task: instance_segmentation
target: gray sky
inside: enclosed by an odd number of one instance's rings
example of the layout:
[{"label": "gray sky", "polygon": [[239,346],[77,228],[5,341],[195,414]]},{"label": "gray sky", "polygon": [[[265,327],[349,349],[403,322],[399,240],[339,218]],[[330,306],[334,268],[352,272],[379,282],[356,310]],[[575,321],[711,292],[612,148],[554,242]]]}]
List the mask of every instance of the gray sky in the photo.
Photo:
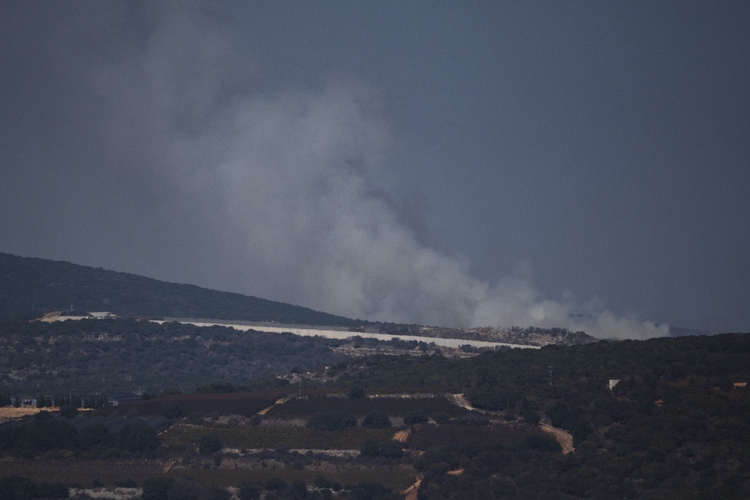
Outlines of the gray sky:
[{"label": "gray sky", "polygon": [[61,260],[285,301],[355,318],[444,325],[561,326],[603,336],[645,337],[665,333],[665,325],[720,331],[750,331],[750,200],[750,5],[746,2],[631,1],[405,2],[97,2],[5,1],[0,5],[0,251]]}]

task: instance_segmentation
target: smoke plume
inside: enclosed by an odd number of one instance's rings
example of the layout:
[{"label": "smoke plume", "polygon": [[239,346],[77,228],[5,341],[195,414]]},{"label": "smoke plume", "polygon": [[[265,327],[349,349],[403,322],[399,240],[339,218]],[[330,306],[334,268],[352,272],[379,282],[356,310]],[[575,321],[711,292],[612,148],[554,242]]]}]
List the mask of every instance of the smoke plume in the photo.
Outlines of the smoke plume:
[{"label": "smoke plume", "polygon": [[[238,37],[223,12],[208,12],[200,5],[167,9],[108,5],[85,13],[75,8],[56,22],[50,15],[50,35],[43,58],[71,61],[66,69],[49,62],[49,73],[39,76],[61,80],[60,98],[55,95],[50,118],[54,127],[67,127],[54,158],[40,158],[38,188],[49,193],[43,225],[58,227],[64,217],[77,242],[53,231],[48,244],[59,245],[73,260],[280,300],[354,318],[448,326],[512,326],[564,327],[602,337],[641,338],[667,334],[667,326],[614,315],[597,302],[580,303],[570,296],[557,301],[542,298],[529,279],[519,274],[491,284],[469,274],[468,264],[423,244],[387,195],[388,161],[398,148],[379,90],[352,76],[333,75],[316,88],[263,86],[262,64],[239,47]],[[55,183],[49,181],[54,163],[62,168]],[[61,48],[54,38],[65,39]]]}]

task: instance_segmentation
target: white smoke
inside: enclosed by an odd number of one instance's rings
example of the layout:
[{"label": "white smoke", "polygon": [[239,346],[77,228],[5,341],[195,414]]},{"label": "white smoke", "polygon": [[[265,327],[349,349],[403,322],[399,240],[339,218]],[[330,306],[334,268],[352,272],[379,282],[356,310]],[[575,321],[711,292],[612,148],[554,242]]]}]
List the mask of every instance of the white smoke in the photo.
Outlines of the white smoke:
[{"label": "white smoke", "polygon": [[[647,337],[666,334],[666,328],[628,318],[617,318],[594,303],[583,307],[571,301],[559,302],[541,299],[529,281],[515,276],[493,286],[469,275],[467,264],[422,245],[411,230],[401,223],[393,207],[378,195],[369,180],[380,169],[392,141],[387,125],[378,115],[377,94],[360,81],[333,81],[321,92],[282,92],[273,96],[259,97],[249,96],[235,103],[214,136],[206,142],[222,143],[223,158],[215,174],[216,190],[226,202],[228,211],[244,240],[239,263],[248,273],[248,280],[262,282],[262,289],[291,301],[345,316],[390,321],[451,326],[512,325],[568,328],[606,337]],[[573,311],[585,312],[585,316],[572,317]]]},{"label": "white smoke", "polygon": [[492,284],[470,275],[467,263],[423,245],[384,194],[381,179],[387,175],[387,162],[397,143],[385,115],[378,90],[350,76],[331,78],[321,89],[288,88],[271,91],[255,90],[256,63],[237,48],[231,31],[219,15],[208,16],[199,8],[174,8],[150,13],[152,29],[136,40],[118,40],[119,51],[104,62],[96,58],[85,67],[86,86],[103,106],[104,118],[98,117],[108,156],[96,163],[96,174],[110,190],[108,196],[116,220],[127,220],[128,238],[111,237],[120,254],[132,263],[152,259],[151,268],[164,278],[182,276],[195,283],[275,299],[353,318],[448,326],[513,326],[564,327],[602,337],[642,338],[667,334],[667,328],[633,318],[617,318],[597,303],[579,304],[570,296],[557,301],[543,299],[528,278],[513,276]]}]

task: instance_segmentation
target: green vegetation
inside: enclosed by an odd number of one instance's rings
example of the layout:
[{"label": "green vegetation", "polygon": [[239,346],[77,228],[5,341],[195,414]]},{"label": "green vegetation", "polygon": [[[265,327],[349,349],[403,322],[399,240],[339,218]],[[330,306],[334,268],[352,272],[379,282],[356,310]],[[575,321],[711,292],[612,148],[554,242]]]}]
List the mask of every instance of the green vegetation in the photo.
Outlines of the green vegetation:
[{"label": "green vegetation", "polygon": [[223,444],[220,438],[215,434],[207,434],[202,436],[200,440],[199,451],[202,454],[209,454],[214,453],[222,449]]},{"label": "green vegetation", "polygon": [[[161,324],[140,320],[104,319],[47,323],[19,321],[0,321],[0,392],[6,394],[107,394],[128,393],[138,389],[151,393],[159,393],[165,386],[190,392],[212,380],[218,381],[205,392],[234,392],[241,383],[267,376],[287,373],[293,366],[308,370],[323,364],[333,364],[346,358],[331,350],[342,341],[262,332],[241,332],[225,327],[198,327],[174,322]],[[275,380],[274,384],[287,382]]]},{"label": "green vegetation", "polygon": [[356,418],[347,412],[335,411],[325,411],[327,412],[316,413],[309,418],[307,425],[311,428],[319,430],[323,430],[332,431],[356,426],[357,422]]},{"label": "green vegetation", "polygon": [[[110,431],[102,422],[74,428],[67,420],[44,413],[13,423],[0,424],[0,453],[8,458],[0,471],[0,490],[31,494],[43,482],[94,485],[136,484],[144,487],[144,498],[226,498],[226,486],[240,487],[241,498],[392,498],[420,478],[419,499],[486,498],[686,498],[750,499],[750,461],[746,460],[750,433],[750,335],[740,334],[597,343],[577,346],[491,352],[456,361],[439,355],[348,358],[334,353],[339,341],[250,332],[246,334],[222,327],[206,328],[123,319],[40,324],[17,320],[0,321],[0,405],[21,404],[17,395],[37,399],[40,406],[61,405],[63,414],[75,420],[156,415],[167,417],[172,426],[158,435],[149,426],[136,424]],[[107,406],[109,394],[143,388],[143,400],[116,407]],[[571,434],[575,451],[563,454],[561,444],[539,426],[540,422]],[[476,410],[458,407],[461,393]],[[78,411],[81,400],[94,411]]]},{"label": "green vegetation", "polygon": [[407,413],[404,417],[404,425],[411,425],[418,424],[427,423],[428,419],[426,414],[423,409],[419,409]]},{"label": "green vegetation", "polygon": [[153,453],[160,443],[155,430],[142,422],[124,426],[116,432],[111,432],[102,424],[94,424],[84,427],[78,431],[69,423],[55,419],[47,412],[41,412],[32,419],[19,425],[3,426],[0,430],[0,452],[22,457],[31,458],[41,454],[56,450],[69,450],[76,456],[97,457],[139,457]]},{"label": "green vegetation", "polygon": [[351,426],[333,430],[319,429],[311,427],[271,426],[252,427],[248,426],[173,426],[160,436],[161,442],[170,449],[179,449],[196,443],[200,443],[204,436],[215,435],[227,448],[242,449],[323,449],[359,449],[366,440],[371,439],[379,441],[390,439],[394,432],[389,429],[374,429]]},{"label": "green vegetation", "polygon": [[[488,334],[497,341],[496,334],[501,333],[506,336],[504,341],[524,343],[528,334],[542,335],[551,343],[569,345],[596,341],[582,332],[572,332],[559,328],[546,329],[534,328],[521,329],[517,327],[491,332],[491,327],[468,333],[458,329],[430,328],[425,331],[421,326],[367,321],[342,317],[297,306],[236,293],[222,292],[191,285],[170,283],[136,275],[78,265],[66,262],[22,257],[0,252],[0,318],[9,317],[32,319],[53,311],[84,315],[88,312],[107,311],[123,317],[156,318],[202,318],[232,321],[259,322],[271,322],[279,324],[331,326],[362,332],[367,328],[391,335],[423,335],[441,337],[474,339],[483,338]],[[388,343],[395,349],[427,351],[431,348],[423,342],[394,339]],[[360,338],[355,341],[355,347],[365,347],[376,341]],[[465,352],[478,351],[466,345]]]},{"label": "green vegetation", "polygon": [[391,427],[391,423],[387,412],[383,410],[377,410],[367,414],[364,419],[362,423],[363,427],[376,428],[387,428]]},{"label": "green vegetation", "polygon": [[181,405],[175,402],[171,402],[164,405],[162,413],[163,416],[170,419],[176,419],[180,418],[185,415]]},{"label": "green vegetation", "polygon": [[363,443],[361,450],[361,456],[372,458],[383,457],[387,459],[400,459],[404,456],[403,448],[400,442],[395,440],[390,440],[382,442],[378,442],[374,440],[368,440]]},{"label": "green vegetation", "polygon": [[[474,406],[495,412],[492,417],[519,431],[516,435],[493,441],[489,428],[465,426],[449,431],[446,425],[435,429],[446,442],[438,446],[425,441],[425,429],[413,434],[406,446],[428,451],[414,466],[424,475],[420,492],[421,498],[582,498],[747,498],[750,493],[750,467],[745,455],[750,436],[750,391],[743,385],[750,377],[750,334],[729,334],[710,337],[663,338],[646,341],[603,342],[577,347],[546,347],[538,351],[514,351],[486,353],[465,361],[450,361],[438,356],[419,358],[375,358],[353,361],[348,368],[340,368],[340,384],[366,379],[371,391],[382,385],[440,386],[465,393]],[[576,450],[568,455],[559,454],[559,446],[543,435],[527,435],[518,422],[535,423],[540,417],[571,433]],[[610,391],[610,379],[620,380]]]},{"label": "green vegetation", "polygon": [[204,416],[211,413],[233,415],[253,416],[263,409],[269,407],[278,399],[287,395],[291,390],[277,389],[279,390],[248,392],[237,392],[222,394],[201,393],[178,395],[162,395],[127,404],[127,411],[134,414],[145,416],[164,414],[165,409],[182,410],[183,416],[199,415]]},{"label": "green vegetation", "polygon": [[69,494],[68,489],[60,484],[43,482],[35,483],[30,479],[20,476],[10,476],[0,479],[0,500],[24,500],[42,498],[50,499],[57,498],[68,498]]},{"label": "green vegetation", "polygon": [[190,500],[229,500],[231,496],[230,492],[225,488],[209,487],[187,478],[159,477],[153,477],[145,480],[143,484],[143,489],[142,500],[169,500],[173,499]]},{"label": "green vegetation", "polygon": [[[382,398],[350,399],[312,395],[302,399],[293,399],[281,405],[276,406],[268,412],[267,416],[273,418],[289,418],[298,417],[320,412],[333,411],[345,412],[357,417],[365,417],[370,414],[377,413],[395,417],[404,416],[411,412],[422,412],[429,416],[441,413],[456,417],[466,414],[467,411],[452,404],[442,395],[431,397],[407,398]],[[396,392],[389,388],[387,392]]]}]

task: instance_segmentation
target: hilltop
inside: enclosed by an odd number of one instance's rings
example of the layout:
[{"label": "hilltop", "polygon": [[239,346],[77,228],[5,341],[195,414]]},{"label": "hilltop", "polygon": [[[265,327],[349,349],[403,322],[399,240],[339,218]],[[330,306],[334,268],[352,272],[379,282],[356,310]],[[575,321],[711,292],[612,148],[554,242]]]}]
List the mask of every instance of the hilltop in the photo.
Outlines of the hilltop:
[{"label": "hilltop", "polygon": [[356,327],[362,326],[364,322],[321,312],[303,307],[235,293],[217,291],[187,284],[176,284],[127,273],[117,272],[60,261],[21,257],[0,252],[0,316],[19,316],[34,313],[38,316],[46,312],[74,308],[83,311],[108,311],[120,316],[147,317],[160,316],[202,318]]},{"label": "hilltop", "polygon": [[104,310],[119,316],[143,318],[189,318],[267,323],[286,325],[328,326],[361,332],[377,332],[397,336],[416,336],[476,340],[534,346],[587,344],[598,340],[582,332],[572,332],[559,328],[444,328],[435,326],[409,325],[352,319],[281,302],[235,293],[223,292],[186,284],[176,284],[136,275],[79,265],[67,262],[23,257],[0,253],[0,316],[35,318],[54,311],[67,311],[73,307],[82,314]]}]

